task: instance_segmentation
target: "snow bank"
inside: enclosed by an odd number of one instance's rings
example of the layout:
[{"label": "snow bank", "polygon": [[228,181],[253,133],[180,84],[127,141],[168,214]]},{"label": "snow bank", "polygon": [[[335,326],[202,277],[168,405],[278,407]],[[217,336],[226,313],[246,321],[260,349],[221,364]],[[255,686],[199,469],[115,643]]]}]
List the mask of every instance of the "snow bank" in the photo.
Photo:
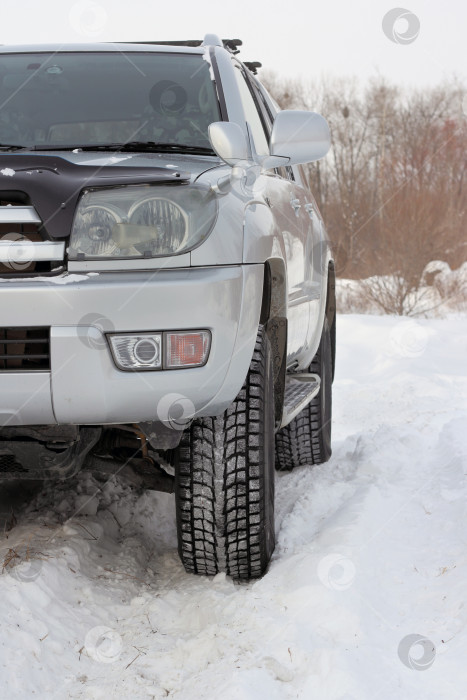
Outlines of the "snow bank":
[{"label": "snow bank", "polygon": [[7,521],[0,548],[6,566],[0,579],[0,696],[7,698],[173,698],[179,700],[296,700],[371,700],[464,698],[467,685],[465,582],[467,578],[466,461],[467,451],[466,380],[467,327],[456,320],[419,320],[350,315],[338,317],[338,369],[335,382],[334,451],[330,463],[314,468],[302,467],[289,474],[277,474],[277,548],[268,574],[259,582],[237,585],[224,576],[199,578],[185,574],[177,557],[173,496],[136,490],[115,477],[104,484],[86,473],[62,485],[46,484],[23,509],[13,506],[11,486],[0,505]]},{"label": "snow bank", "polygon": [[418,288],[407,293],[407,282],[395,276],[376,276],[362,280],[336,279],[337,308],[343,313],[358,313],[383,314],[388,306],[393,313],[399,312],[396,307],[400,301],[403,314],[414,316],[435,317],[442,318],[456,312],[466,313],[467,309],[467,261],[454,271],[445,261],[432,261],[424,268]]}]

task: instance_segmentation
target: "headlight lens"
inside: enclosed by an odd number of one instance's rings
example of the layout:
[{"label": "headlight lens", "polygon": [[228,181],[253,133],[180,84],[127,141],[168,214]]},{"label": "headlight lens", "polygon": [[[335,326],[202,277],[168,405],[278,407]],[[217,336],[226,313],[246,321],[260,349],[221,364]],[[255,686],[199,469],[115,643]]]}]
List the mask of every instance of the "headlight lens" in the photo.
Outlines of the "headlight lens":
[{"label": "headlight lens", "polygon": [[217,204],[215,196],[208,187],[192,186],[138,186],[117,187],[110,189],[95,189],[84,192],[79,202],[74,218],[69,251],[69,259],[124,258],[139,258],[177,255],[188,251],[200,244],[211,233],[217,214]]},{"label": "headlight lens", "polygon": [[[87,255],[98,255],[112,254],[118,248],[112,237],[113,228],[117,224],[122,223],[122,219],[118,210],[112,207],[99,205],[90,204],[79,212],[79,218],[77,222],[82,234],[80,238],[80,251]],[[85,231],[87,235],[82,235]]]}]

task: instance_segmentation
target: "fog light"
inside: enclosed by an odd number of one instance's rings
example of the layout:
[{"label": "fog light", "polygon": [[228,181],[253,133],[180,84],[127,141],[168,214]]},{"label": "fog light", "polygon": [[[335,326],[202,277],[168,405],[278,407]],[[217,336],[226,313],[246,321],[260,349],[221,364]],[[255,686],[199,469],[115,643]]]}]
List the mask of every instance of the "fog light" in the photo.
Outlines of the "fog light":
[{"label": "fog light", "polygon": [[160,348],[159,344],[156,344],[153,339],[145,339],[141,340],[138,340],[133,349],[134,355],[138,362],[142,364],[150,364],[158,360]]},{"label": "fog light", "polygon": [[165,344],[166,350],[164,366],[168,369],[175,368],[203,366],[207,361],[210,349],[211,335],[209,331],[191,331],[189,332],[169,332],[165,333]]},{"label": "fog light", "polygon": [[161,350],[161,334],[117,334],[109,336],[113,356],[116,364],[120,369],[127,370],[150,370],[161,369],[162,365]]}]

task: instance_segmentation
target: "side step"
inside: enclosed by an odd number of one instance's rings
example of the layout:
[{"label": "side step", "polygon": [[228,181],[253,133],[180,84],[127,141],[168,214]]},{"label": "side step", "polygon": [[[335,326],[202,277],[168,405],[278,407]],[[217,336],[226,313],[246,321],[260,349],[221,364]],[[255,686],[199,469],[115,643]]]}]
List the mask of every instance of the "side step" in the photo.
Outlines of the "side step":
[{"label": "side step", "polygon": [[306,372],[302,373],[287,374],[286,378],[284,402],[283,412],[281,424],[281,428],[289,424],[318,393],[320,388],[320,377],[316,374]]}]

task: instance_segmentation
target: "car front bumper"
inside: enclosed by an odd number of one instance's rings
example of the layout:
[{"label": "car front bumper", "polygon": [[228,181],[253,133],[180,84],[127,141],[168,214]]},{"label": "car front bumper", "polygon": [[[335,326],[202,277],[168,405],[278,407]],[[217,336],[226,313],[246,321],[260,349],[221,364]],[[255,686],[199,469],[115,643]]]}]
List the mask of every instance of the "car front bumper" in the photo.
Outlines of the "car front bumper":
[{"label": "car front bumper", "polygon": [[[170,420],[170,407],[178,402],[186,416],[194,411],[196,415],[217,415],[231,403],[240,389],[247,373],[254,348],[260,315],[263,281],[263,265],[254,264],[219,267],[173,269],[144,272],[117,272],[44,278],[0,280],[0,327],[50,327],[50,371],[0,371],[0,425],[97,424],[136,423],[151,420]],[[116,368],[105,333],[180,330],[204,329],[211,330],[212,342],[208,361],[203,367],[177,370],[140,371],[122,371]]]}]

